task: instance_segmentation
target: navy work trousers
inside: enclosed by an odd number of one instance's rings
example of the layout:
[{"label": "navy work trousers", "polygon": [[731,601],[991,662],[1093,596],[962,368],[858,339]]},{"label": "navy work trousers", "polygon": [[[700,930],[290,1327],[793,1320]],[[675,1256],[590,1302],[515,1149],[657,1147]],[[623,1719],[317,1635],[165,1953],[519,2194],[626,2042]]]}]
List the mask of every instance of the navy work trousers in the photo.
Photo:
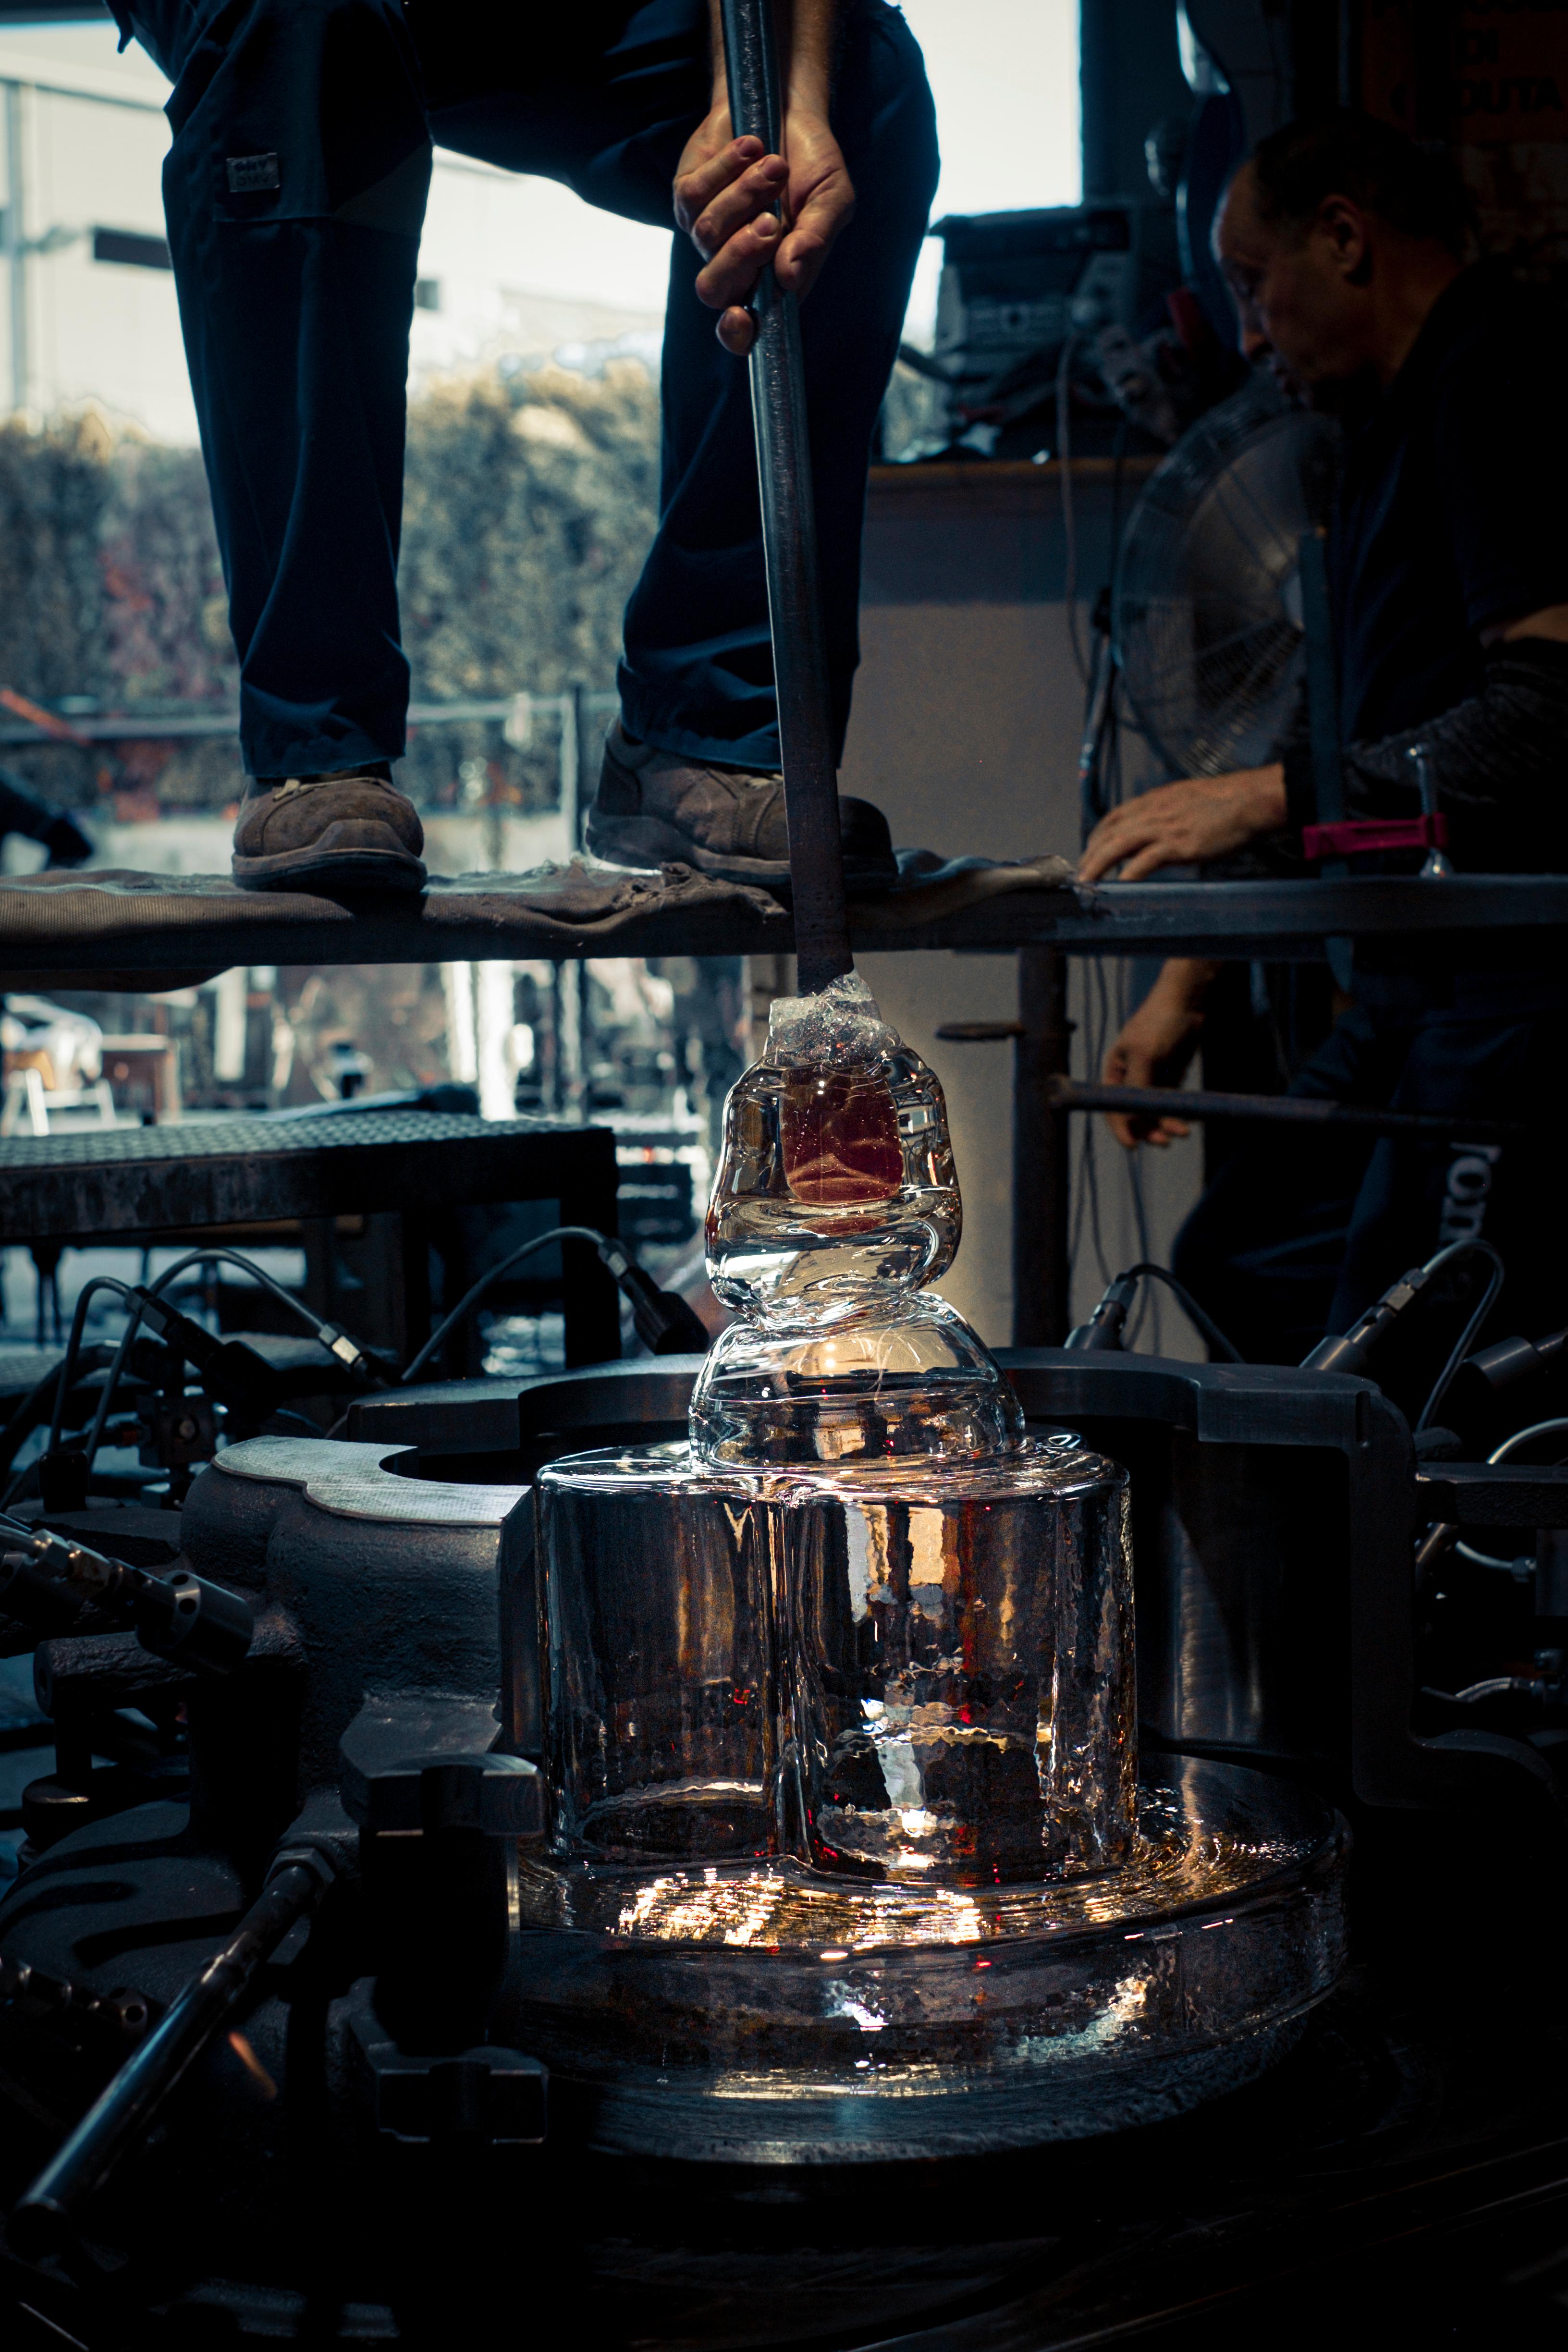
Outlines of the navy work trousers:
[{"label": "navy work trousers", "polygon": [[[1488,1329],[1538,1336],[1568,1321],[1568,1251],[1563,1248],[1561,1147],[1549,1129],[1561,1119],[1563,1040],[1568,1025],[1568,984],[1554,974],[1519,972],[1358,976],[1352,1005],[1289,1087],[1290,1094],[1443,1116],[1452,1126],[1429,1141],[1291,1126],[1253,1128],[1185,1222],[1173,1254],[1173,1267],[1250,1361],[1296,1363],[1328,1332],[1343,1331],[1399,1275],[1452,1240],[1486,1238],[1501,1252],[1508,1276]],[[1446,1300],[1414,1305],[1369,1364],[1368,1372],[1414,1410],[1453,1338],[1466,1300],[1479,1295],[1479,1266],[1461,1281],[1458,1266]],[[1500,1145],[1467,1131],[1468,1120],[1539,1123],[1542,1135]]]},{"label": "navy work trousers", "polygon": [[[116,12],[174,80],[164,198],[181,313],[240,664],[242,753],[251,774],[305,773],[401,755],[408,685],[396,601],[408,334],[432,142],[510,170],[558,179],[594,205],[656,226],[669,223],[676,163],[709,105],[708,0],[577,0],[570,8],[508,7],[445,0],[116,0]],[[632,733],[674,752],[763,766],[779,763],[747,369],[721,348],[692,285],[701,261],[673,231],[662,377],[661,522],[626,617],[621,705]],[[834,714],[842,740],[858,654],[857,610],[867,463],[938,173],[933,112],[919,49],[900,14],[879,0],[847,0],[835,89],[833,123],[858,195],[858,207],[802,314]]]}]

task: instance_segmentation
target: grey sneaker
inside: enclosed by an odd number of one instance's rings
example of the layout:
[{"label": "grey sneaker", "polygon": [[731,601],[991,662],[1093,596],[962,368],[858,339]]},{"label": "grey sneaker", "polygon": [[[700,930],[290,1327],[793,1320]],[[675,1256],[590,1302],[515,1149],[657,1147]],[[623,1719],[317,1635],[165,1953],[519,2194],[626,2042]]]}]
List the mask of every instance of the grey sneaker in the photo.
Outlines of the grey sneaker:
[{"label": "grey sneaker", "polygon": [[360,892],[421,889],[426,882],[421,824],[413,804],[384,776],[353,772],[302,778],[254,780],[238,813],[234,839],[233,880],[241,887]]},{"label": "grey sneaker", "polygon": [[[613,863],[645,866],[677,861],[719,877],[769,886],[789,883],[788,837],[782,775],[777,772],[699,763],[628,739],[617,720],[607,734],[598,789],[586,817],[585,840],[590,852]],[[880,811],[864,801],[840,795],[839,805],[846,881],[851,891],[887,887],[898,876],[888,824]]]}]

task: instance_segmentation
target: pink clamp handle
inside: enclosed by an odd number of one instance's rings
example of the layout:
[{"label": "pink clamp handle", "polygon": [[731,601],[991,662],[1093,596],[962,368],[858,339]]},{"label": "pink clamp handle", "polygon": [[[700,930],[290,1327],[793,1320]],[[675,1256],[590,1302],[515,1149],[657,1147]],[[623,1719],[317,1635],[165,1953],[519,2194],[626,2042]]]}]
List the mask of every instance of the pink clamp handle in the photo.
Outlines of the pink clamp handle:
[{"label": "pink clamp handle", "polygon": [[1409,819],[1350,820],[1302,827],[1303,852],[1308,860],[1346,856],[1373,851],[1420,848],[1447,848],[1448,837],[1447,819],[1442,813],[1434,813]]}]

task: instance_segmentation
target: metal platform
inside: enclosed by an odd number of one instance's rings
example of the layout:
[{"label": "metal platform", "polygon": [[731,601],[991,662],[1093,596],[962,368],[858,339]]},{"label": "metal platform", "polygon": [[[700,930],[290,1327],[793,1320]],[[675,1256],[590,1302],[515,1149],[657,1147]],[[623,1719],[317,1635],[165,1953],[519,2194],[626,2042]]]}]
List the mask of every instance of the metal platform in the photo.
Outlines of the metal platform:
[{"label": "metal platform", "polygon": [[556,1197],[568,1186],[575,1207],[590,1193],[598,1217],[616,1188],[614,1139],[610,1130],[532,1118],[501,1122],[458,1115],[389,1109],[343,1117],[271,1121],[245,1115],[166,1126],[0,1139],[0,1242],[106,1240],[216,1225],[395,1210],[403,1213],[479,1202]]},{"label": "metal platform", "polygon": [[[352,1215],[397,1220],[386,1278],[402,1286],[404,1339],[429,1328],[427,1248],[431,1221],[454,1209],[483,1203],[559,1200],[564,1214],[608,1233],[616,1230],[617,1171],[611,1130],[535,1118],[495,1122],[474,1117],[398,1109],[348,1116],[280,1119],[240,1116],[164,1126],[0,1139],[0,1243],[144,1241],[222,1228],[269,1226]],[[573,1363],[596,1362],[619,1352],[618,1308],[614,1285],[587,1244],[563,1247],[567,1358]]]},{"label": "metal platform", "polygon": [[[1361,877],[1276,881],[1111,883],[1087,892],[1054,878],[1061,865],[1010,869],[977,861],[848,908],[853,950],[1017,953],[1018,1020],[994,1032],[1014,1036],[1014,1342],[1051,1344],[1068,1330],[1069,1110],[1055,1089],[1070,1068],[1066,961],[1070,956],[1194,956],[1269,962],[1321,961],[1328,940],[1418,940],[1430,950],[1477,961],[1486,939],[1507,934],[1506,961],[1534,936],[1547,957],[1568,927],[1568,876]],[[522,875],[479,875],[433,882],[420,897],[342,902],[289,893],[244,893],[221,877],[54,874],[0,882],[0,986],[166,986],[242,962],[396,962],[602,955],[739,955],[788,952],[795,940],[787,908],[766,893],[669,867],[658,874],[576,866]],[[0,1237],[16,1236],[31,1212],[7,1204]],[[372,1173],[369,1157],[353,1160],[354,1205]],[[103,1227],[68,1214],[71,1235]],[[569,1338],[569,1361],[591,1361]]]},{"label": "metal platform", "polygon": [[[0,881],[0,974],[91,986],[94,973],[212,971],[237,962],[395,962],[620,954],[731,955],[789,952],[795,938],[786,909],[763,893],[671,868],[664,875],[599,876],[591,890],[560,874],[485,874],[435,880],[422,895],[345,902],[293,893],[237,891],[225,877],[79,874]],[[1010,889],[994,868],[980,899],[958,878],[851,903],[850,931],[855,950],[1004,951],[1034,946],[1090,955],[1191,954],[1276,961],[1320,960],[1326,937],[1441,937],[1568,929],[1568,877],[1460,876],[1436,885],[1411,876],[1311,880],[1109,884],[1089,892],[1024,879]]]}]

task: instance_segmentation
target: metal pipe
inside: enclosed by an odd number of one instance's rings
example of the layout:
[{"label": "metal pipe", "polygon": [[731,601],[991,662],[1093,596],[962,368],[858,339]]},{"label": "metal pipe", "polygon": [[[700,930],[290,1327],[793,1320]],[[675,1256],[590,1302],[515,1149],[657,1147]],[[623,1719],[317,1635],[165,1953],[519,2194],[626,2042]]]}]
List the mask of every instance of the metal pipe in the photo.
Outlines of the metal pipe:
[{"label": "metal pipe", "polygon": [[1067,958],[1050,948],[1026,948],[1017,952],[1019,1015],[1016,1034],[1013,1127],[1013,1344],[1060,1346],[1070,1320],[1068,1218],[1070,1128],[1057,1092],[1070,1058],[1071,1025],[1067,1017]]},{"label": "metal pipe", "polygon": [[322,1840],[312,1840],[308,1847],[285,1848],[263,1892],[226,1944],[176,1998],[159,2023],[129,2058],[16,2205],[6,2225],[9,2242],[25,2260],[36,2260],[56,2251],[68,2240],[81,2205],[101,2185],[128,2147],[150,2129],[165,2101],[233,2013],[254,1976],[298,1920],[312,1910],[337,1872]]},{"label": "metal pipe", "polygon": [[30,367],[28,342],[24,139],[25,135],[24,85],[10,79],[4,84],[6,178],[3,226],[4,250],[7,264],[11,390],[10,407],[19,415],[26,410]]},{"label": "metal pipe", "polygon": [[1051,1082],[1051,1099],[1061,1111],[1129,1112],[1164,1115],[1194,1121],[1232,1119],[1299,1125],[1351,1127],[1373,1133],[1436,1138],[1458,1142],[1514,1140],[1545,1130],[1523,1123],[1479,1118],[1467,1114],[1436,1115],[1363,1108],[1310,1097],[1265,1096],[1155,1087],[1138,1087],[1058,1078]]},{"label": "metal pipe", "polygon": [[[187,704],[159,718],[111,714],[73,718],[50,730],[28,719],[0,725],[0,744],[44,748],[55,742],[69,745],[147,740],[219,740],[237,734],[239,722],[237,710],[213,711]],[[506,722],[515,715],[518,697],[439,703],[411,703],[407,715],[410,730],[452,723]],[[613,693],[586,693],[574,687],[568,695],[527,697],[532,718],[553,712],[569,727],[573,711],[604,715],[619,709],[619,697]],[[15,708],[14,702],[0,689],[0,705]],[[579,718],[578,741],[586,741],[586,730]]]},{"label": "metal pipe", "polygon": [[[794,918],[800,991],[812,994],[853,968],[846,911],[837,782],[819,583],[815,510],[797,298],[780,289],[771,267],[764,268],[752,301],[756,331],[749,362],[782,761],[789,834]],[[770,154],[782,152],[783,125],[778,54],[771,0],[721,0],[731,121],[737,136],[756,136]]]}]

